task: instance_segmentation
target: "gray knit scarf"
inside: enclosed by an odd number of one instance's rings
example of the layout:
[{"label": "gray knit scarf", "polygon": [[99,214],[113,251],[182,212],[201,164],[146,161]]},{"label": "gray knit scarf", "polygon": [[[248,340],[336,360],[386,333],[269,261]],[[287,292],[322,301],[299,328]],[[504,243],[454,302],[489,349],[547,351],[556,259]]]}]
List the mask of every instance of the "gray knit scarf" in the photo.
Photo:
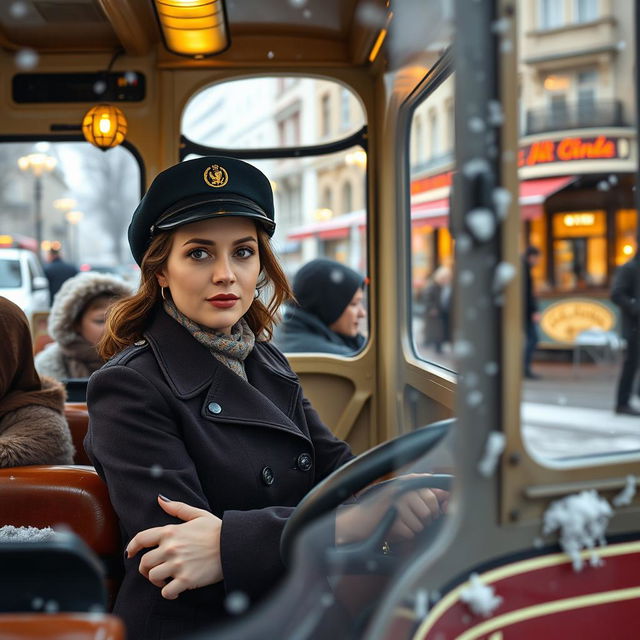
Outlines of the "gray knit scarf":
[{"label": "gray knit scarf", "polygon": [[218,333],[193,321],[178,310],[172,300],[165,300],[163,304],[164,309],[171,317],[188,330],[195,339],[210,350],[214,357],[246,381],[247,379],[243,362],[253,349],[255,342],[255,336],[245,319],[241,318],[231,329],[231,335]]}]

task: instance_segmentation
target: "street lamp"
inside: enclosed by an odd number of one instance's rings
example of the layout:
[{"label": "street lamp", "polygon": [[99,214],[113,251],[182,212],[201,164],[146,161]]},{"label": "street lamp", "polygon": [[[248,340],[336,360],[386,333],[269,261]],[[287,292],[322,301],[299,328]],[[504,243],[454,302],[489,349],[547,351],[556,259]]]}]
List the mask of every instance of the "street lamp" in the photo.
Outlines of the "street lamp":
[{"label": "street lamp", "polygon": [[57,166],[57,161],[54,157],[50,156],[45,153],[32,153],[18,158],[18,165],[21,171],[30,171],[34,176],[35,225],[35,233],[38,249],[40,252],[42,241],[42,177],[45,173],[49,173]]},{"label": "street lamp", "polygon": [[62,197],[64,198],[59,198],[53,201],[53,207],[59,210],[67,222],[65,235],[66,239],[66,243],[69,248],[70,254],[73,250],[72,246],[73,240],[73,232],[72,225],[66,220],[67,216],[67,213],[74,209],[78,205],[75,199],[68,197]]},{"label": "street lamp", "polygon": [[65,215],[66,221],[70,224],[73,231],[73,244],[74,260],[79,264],[80,260],[80,256],[79,230],[77,226],[83,219],[84,215],[83,211],[73,210],[67,212]]}]

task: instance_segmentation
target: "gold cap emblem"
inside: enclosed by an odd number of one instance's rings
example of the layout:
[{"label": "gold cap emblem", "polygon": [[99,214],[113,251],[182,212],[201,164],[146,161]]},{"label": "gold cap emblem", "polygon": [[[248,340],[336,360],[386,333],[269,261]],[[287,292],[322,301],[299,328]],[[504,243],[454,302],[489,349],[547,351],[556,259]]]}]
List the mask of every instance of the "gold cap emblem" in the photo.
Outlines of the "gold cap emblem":
[{"label": "gold cap emblem", "polygon": [[228,173],[223,167],[217,164],[213,164],[204,171],[204,180],[207,185],[211,187],[217,188],[225,186],[228,181]]}]

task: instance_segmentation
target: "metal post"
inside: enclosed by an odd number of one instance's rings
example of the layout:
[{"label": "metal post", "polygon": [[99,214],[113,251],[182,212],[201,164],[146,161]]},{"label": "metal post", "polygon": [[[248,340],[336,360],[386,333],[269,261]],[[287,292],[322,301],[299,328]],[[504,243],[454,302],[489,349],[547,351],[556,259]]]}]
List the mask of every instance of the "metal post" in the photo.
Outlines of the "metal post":
[{"label": "metal post", "polygon": [[34,190],[35,212],[35,233],[37,245],[37,251],[39,257],[41,255],[42,239],[43,241],[42,232],[42,185],[41,176],[35,174],[34,179]]}]

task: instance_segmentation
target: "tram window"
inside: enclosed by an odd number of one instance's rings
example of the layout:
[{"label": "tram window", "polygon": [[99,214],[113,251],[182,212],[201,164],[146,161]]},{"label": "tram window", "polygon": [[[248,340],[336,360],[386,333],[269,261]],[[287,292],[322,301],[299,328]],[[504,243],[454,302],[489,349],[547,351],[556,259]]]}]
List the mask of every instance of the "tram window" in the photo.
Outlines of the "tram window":
[{"label": "tram window", "polygon": [[[299,148],[339,141],[362,129],[365,119],[360,101],[350,90],[337,82],[303,77],[257,77],[213,85],[201,91],[188,102],[182,118],[182,133],[186,138],[201,145],[229,150],[231,156],[236,149],[277,148]],[[342,263],[367,277],[366,226],[366,153],[359,145],[320,155],[292,157],[250,160],[270,178],[274,192],[277,224],[272,243],[291,282],[301,266],[316,258],[327,258]],[[360,335],[368,335],[367,322],[361,319]]]},{"label": "tram window", "polygon": [[606,242],[605,234],[606,228],[605,211],[591,211],[589,212],[562,212],[553,215],[554,259],[554,280],[557,290],[563,291],[606,286],[607,271]]},{"label": "tram window", "polygon": [[195,143],[219,148],[244,149],[307,146],[330,142],[344,138],[362,128],[366,120],[362,104],[352,91],[337,82],[300,76],[287,77],[257,77],[220,83],[203,89],[189,101],[182,117],[182,134]]},{"label": "tram window", "polygon": [[451,115],[454,80],[451,75],[414,107],[409,141],[410,159],[411,275],[413,308],[411,328],[415,352],[420,357],[452,371],[451,334],[452,317],[451,309],[453,282],[453,242],[448,228],[449,214],[449,196],[453,166],[453,148],[454,142],[453,119]]},{"label": "tram window", "polygon": [[[121,146],[104,152],[85,142],[40,142],[0,143],[0,202],[0,234],[12,234],[28,238],[36,247],[39,239],[43,251],[50,247],[61,247],[65,259],[76,264],[98,264],[113,267],[125,278],[135,278],[136,271],[129,251],[126,234],[131,215],[141,196],[141,174],[138,162],[129,150]],[[27,160],[46,159],[49,170],[36,175]],[[36,222],[39,214],[41,218],[41,226]],[[17,162],[23,157],[22,169]]]},{"label": "tram window", "polygon": [[[533,322],[523,324],[523,347],[528,334],[533,356],[522,386],[521,425],[526,446],[537,459],[556,462],[570,458],[640,450],[640,436],[634,422],[638,419],[616,411],[617,405],[628,404],[639,410],[635,396],[621,400],[618,394],[626,350],[622,334],[621,309],[610,299],[616,270],[636,253],[638,219],[634,187],[638,159],[631,151],[635,138],[636,87],[633,82],[635,40],[632,4],[611,4],[587,1],[571,3],[539,0],[537,13],[522,0],[519,16],[518,77],[523,127],[519,142],[520,248],[535,247],[541,252],[530,268],[538,313],[528,316]],[[625,52],[595,65],[588,56],[568,57],[575,47],[574,22],[580,22],[581,36],[587,41],[597,37],[597,19],[614,21],[619,27],[616,37]],[[561,46],[553,51],[557,64],[547,65],[548,44],[539,29],[554,29]],[[523,349],[523,373],[527,367]],[[524,273],[526,259],[520,260]]]}]

